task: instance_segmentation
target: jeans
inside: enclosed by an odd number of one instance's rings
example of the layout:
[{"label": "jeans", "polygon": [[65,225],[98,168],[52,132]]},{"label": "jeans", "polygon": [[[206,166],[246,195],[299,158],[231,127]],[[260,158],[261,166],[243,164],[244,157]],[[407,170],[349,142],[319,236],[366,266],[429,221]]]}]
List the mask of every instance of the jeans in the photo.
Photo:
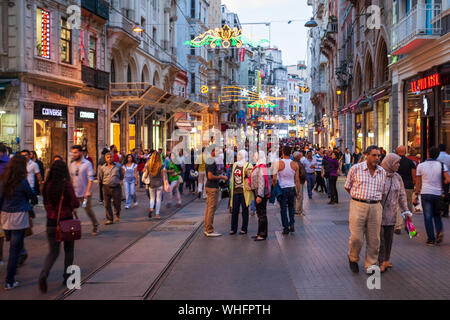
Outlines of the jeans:
[{"label": "jeans", "polygon": [[131,205],[131,201],[132,199],[135,204],[137,202],[136,191],[135,180],[131,180],[131,181],[124,180],[123,185],[124,185],[126,200],[126,206],[130,207]]},{"label": "jeans", "polygon": [[337,203],[338,203],[338,198],[337,185],[336,187],[337,181],[338,176],[330,176],[329,178],[330,186],[331,192],[330,190],[331,196],[331,201]]},{"label": "jeans", "polygon": [[[250,212],[256,212],[256,204],[255,200],[252,200],[249,207],[250,208]],[[255,198],[256,200],[256,197]]]},{"label": "jeans", "polygon": [[178,189],[179,184],[179,180],[175,180],[170,183],[169,192],[169,199],[170,203],[173,202],[173,192],[175,192],[176,193],[177,201],[178,204],[181,204],[181,198],[179,188]]},{"label": "jeans", "polygon": [[139,184],[140,188],[144,188],[144,185],[142,181],[143,171],[138,171],[139,175]]},{"label": "jeans", "polygon": [[[428,240],[434,242],[435,240],[434,227],[436,227],[436,233],[442,232],[443,228],[442,223],[440,212],[438,207],[438,203],[440,199],[439,195],[422,194],[421,196],[424,218],[425,224]],[[434,226],[433,225],[433,219],[434,221]]]},{"label": "jeans", "polygon": [[200,172],[199,170],[198,181],[198,193],[202,193],[203,200],[204,199],[206,199],[206,192],[204,188],[203,188],[207,181],[206,173],[204,172]]},{"label": "jeans", "polygon": [[[92,209],[91,204],[91,196],[87,197],[87,204],[85,208],[85,210],[92,223],[94,229],[95,231],[99,223],[98,222],[96,218],[95,214]],[[83,203],[84,199],[84,197],[83,197],[78,198],[78,199],[81,205]]]},{"label": "jeans", "polygon": [[162,199],[163,190],[163,186],[156,188],[149,188],[150,200],[150,209],[154,209],[155,214],[159,216]]},{"label": "jeans", "polygon": [[307,183],[307,189],[309,198],[312,198],[312,191],[315,183],[316,177],[315,178],[315,173],[307,173],[306,177]]},{"label": "jeans", "polygon": [[350,164],[345,164],[344,168],[345,166],[345,175],[347,176],[350,169],[352,165]]},{"label": "jeans", "polygon": [[[51,227],[47,226],[47,236],[49,248],[49,252],[45,260],[43,268],[40,274],[40,278],[47,278],[51,269],[58,257],[60,252],[60,242],[56,242],[56,227]],[[66,280],[70,276],[67,273],[67,268],[71,265],[73,265],[74,255],[74,241],[64,241],[64,253],[65,251],[64,264],[63,279]]]},{"label": "jeans", "polygon": [[24,241],[25,233],[26,229],[20,229],[18,230],[4,230],[10,233],[10,244],[9,257],[8,261],[7,270],[6,283],[10,284],[12,285],[15,281],[15,276],[20,255],[24,247]]},{"label": "jeans", "polygon": [[331,197],[330,182],[330,177],[328,176],[329,177],[325,177],[325,182],[328,196]]},{"label": "jeans", "polygon": [[[289,227],[294,226],[295,222],[295,218],[294,214],[295,214],[294,208],[296,195],[295,189],[296,188],[293,187],[289,188],[281,188],[282,192],[280,205],[281,209],[281,216],[282,224],[284,231],[289,231]],[[287,212],[289,209],[289,219]]]},{"label": "jeans", "polygon": [[237,232],[238,224],[239,212],[241,206],[242,208],[242,226],[241,230],[245,232],[247,232],[248,228],[249,214],[248,207],[246,206],[244,194],[240,193],[241,194],[234,194],[232,200],[232,212],[231,227],[231,231]]}]

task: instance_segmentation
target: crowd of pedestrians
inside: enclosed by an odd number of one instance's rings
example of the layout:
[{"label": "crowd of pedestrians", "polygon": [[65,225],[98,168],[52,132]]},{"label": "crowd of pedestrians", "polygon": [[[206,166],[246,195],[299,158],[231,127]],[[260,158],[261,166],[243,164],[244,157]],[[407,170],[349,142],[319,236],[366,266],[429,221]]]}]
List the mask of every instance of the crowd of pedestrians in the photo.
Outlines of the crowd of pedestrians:
[{"label": "crowd of pedestrians", "polygon": [[[303,138],[281,139],[279,154],[269,146],[267,153],[261,150],[249,155],[248,146],[239,151],[235,146],[232,164],[227,163],[226,149],[212,148],[191,151],[186,156],[182,150],[172,153],[168,150],[133,150],[127,155],[120,154],[114,145],[103,150],[96,169],[99,186],[99,201],[105,207],[105,226],[120,222],[122,201],[125,201],[125,210],[138,205],[136,189],[145,188],[148,199],[148,218],[159,220],[163,198],[167,200],[167,207],[176,202],[176,207],[181,207],[181,194],[186,191],[206,200],[204,219],[204,233],[208,238],[221,236],[214,228],[214,215],[220,198],[227,198],[230,214],[230,235],[248,234],[249,216],[256,213],[258,221],[258,231],[252,237],[256,242],[268,239],[267,204],[279,203],[283,236],[295,232],[295,217],[306,215],[303,204],[305,193],[312,200],[314,192],[327,194],[331,206],[339,203],[337,182],[339,176],[345,176],[344,188],[350,195],[349,223],[350,235],[348,257],[350,269],[359,273],[359,254],[366,241],[367,247],[364,268],[378,264],[382,273],[392,267],[390,257],[395,233],[402,233],[403,227],[408,232],[405,221],[411,220],[417,205],[421,202],[427,236],[427,246],[443,242],[443,229],[441,215],[448,218],[450,156],[445,152],[446,146],[430,147],[427,161],[420,164],[407,157],[407,148],[403,146],[388,154],[376,146],[368,146],[363,155],[357,147],[353,153],[348,149],[315,147]],[[82,146],[74,145],[71,149],[71,160],[68,165],[60,156],[55,156],[49,168],[44,168],[34,151],[23,150],[14,155],[0,142],[0,266],[2,263],[5,239],[10,242],[5,289],[10,290],[20,285],[15,278],[16,270],[28,258],[23,239],[32,232],[33,206],[38,203],[38,195],[42,195],[43,204],[47,214],[46,230],[49,250],[39,277],[39,289],[46,293],[49,273],[59,254],[60,242],[64,243],[65,269],[74,262],[75,239],[60,240],[60,222],[75,219],[80,207],[85,211],[92,224],[92,237],[100,233],[99,223],[92,209],[92,189],[95,177],[93,162]],[[63,284],[69,275],[63,273]]]}]

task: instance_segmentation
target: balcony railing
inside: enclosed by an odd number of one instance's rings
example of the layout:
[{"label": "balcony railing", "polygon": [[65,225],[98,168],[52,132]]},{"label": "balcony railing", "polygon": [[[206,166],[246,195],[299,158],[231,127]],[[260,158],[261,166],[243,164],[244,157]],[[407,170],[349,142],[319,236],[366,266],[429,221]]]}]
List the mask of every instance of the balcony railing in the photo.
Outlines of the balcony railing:
[{"label": "balcony railing", "polygon": [[109,87],[109,74],[110,73],[99,70],[94,69],[87,66],[82,65],[82,80],[87,86],[94,87],[100,89],[107,90]]},{"label": "balcony railing", "polygon": [[106,20],[110,19],[109,18],[109,11],[108,4],[103,0],[82,0],[81,2],[81,6],[86,9],[99,16]]},{"label": "balcony railing", "polygon": [[393,26],[392,30],[391,49],[394,51],[401,48],[410,42],[416,37],[426,38],[441,35],[442,28],[441,27],[441,19],[434,19],[441,14],[441,4],[417,4],[417,6],[411,10],[407,16],[406,16]]}]

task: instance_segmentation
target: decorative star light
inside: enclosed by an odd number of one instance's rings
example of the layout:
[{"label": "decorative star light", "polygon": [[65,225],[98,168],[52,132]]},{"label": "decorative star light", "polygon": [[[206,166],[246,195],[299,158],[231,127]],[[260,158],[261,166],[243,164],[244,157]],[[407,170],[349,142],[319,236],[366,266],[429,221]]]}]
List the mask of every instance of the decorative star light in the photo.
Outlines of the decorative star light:
[{"label": "decorative star light", "polygon": [[241,95],[243,97],[248,97],[249,95],[249,91],[248,90],[244,88],[243,90],[242,88]]},{"label": "decorative star light", "polygon": [[255,86],[253,86],[251,90],[251,91],[256,92],[257,91],[257,87]]},{"label": "decorative star light", "polygon": [[266,91],[265,93],[264,91],[260,93],[260,98],[261,100],[265,100],[267,97]]},{"label": "decorative star light", "polygon": [[279,97],[281,94],[281,88],[277,87],[273,87],[272,90],[272,95],[276,96],[274,97]]}]

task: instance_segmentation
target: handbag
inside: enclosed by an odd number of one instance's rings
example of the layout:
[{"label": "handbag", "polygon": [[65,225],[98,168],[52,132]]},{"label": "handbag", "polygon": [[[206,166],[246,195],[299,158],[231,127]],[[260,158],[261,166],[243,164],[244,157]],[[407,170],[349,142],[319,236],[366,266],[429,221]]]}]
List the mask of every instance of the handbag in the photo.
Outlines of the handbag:
[{"label": "handbag", "polygon": [[148,185],[150,184],[150,174],[147,169],[147,174],[145,177],[145,173],[143,174],[142,179],[141,178],[143,184]]},{"label": "handbag", "polygon": [[64,190],[60,199],[57,215],[56,238],[56,242],[68,241],[72,241],[77,240],[81,238],[81,222],[75,214],[76,219],[68,220],[61,220],[60,222],[60,217],[64,195]]}]

